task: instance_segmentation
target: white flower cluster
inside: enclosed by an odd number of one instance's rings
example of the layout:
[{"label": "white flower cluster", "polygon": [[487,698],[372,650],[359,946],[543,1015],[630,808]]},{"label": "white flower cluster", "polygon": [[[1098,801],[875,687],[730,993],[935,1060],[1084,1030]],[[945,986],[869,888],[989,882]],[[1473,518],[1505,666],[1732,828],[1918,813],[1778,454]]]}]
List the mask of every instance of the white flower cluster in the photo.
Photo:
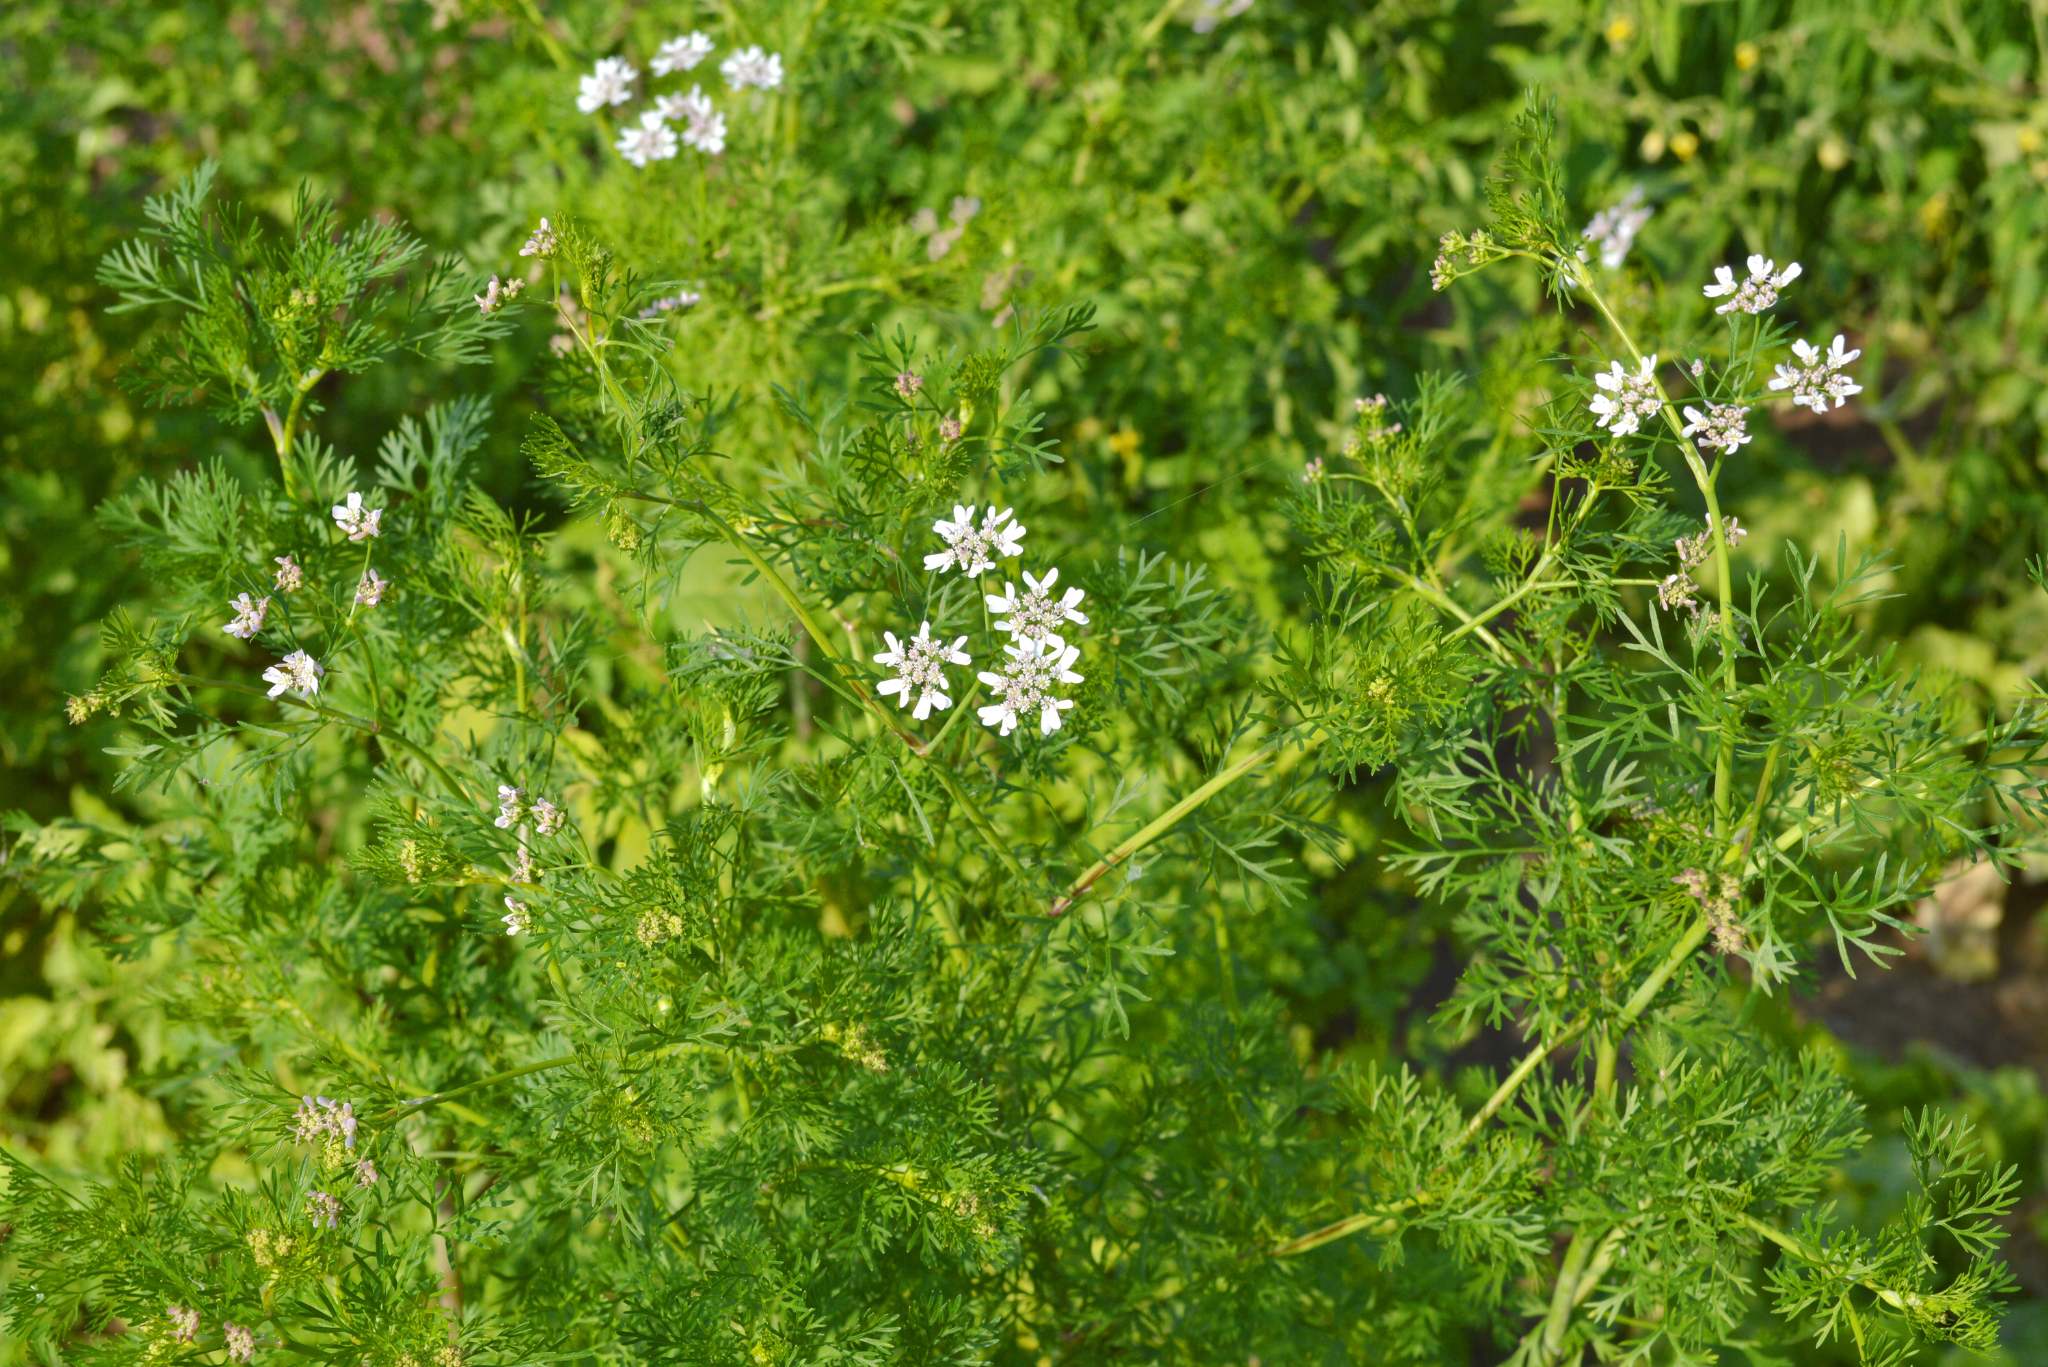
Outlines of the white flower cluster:
[{"label": "white flower cluster", "polygon": [[380,535],[382,509],[366,509],[363,505],[363,494],[351,490],[343,504],[333,506],[331,512],[337,527],[345,533],[351,542],[360,542]]},{"label": "white flower cluster", "polygon": [[223,631],[244,641],[251,640],[261,630],[270,601],[270,597],[255,598],[247,592],[243,592],[229,605],[235,614],[234,620],[224,625]]},{"label": "white flower cluster", "polygon": [[1780,290],[1800,276],[1803,267],[1797,262],[1790,262],[1782,272],[1777,270],[1773,261],[1758,254],[1751,254],[1747,259],[1748,277],[1738,283],[1731,267],[1724,265],[1716,268],[1714,282],[1703,287],[1703,294],[1709,298],[1727,298],[1715,310],[1718,315],[1738,311],[1754,315],[1769,309],[1777,302]]},{"label": "white flower cluster", "polygon": [[[693,84],[687,92],[655,95],[653,104],[625,126],[615,142],[616,151],[636,168],[675,158],[683,146],[707,156],[718,156],[726,149],[727,121],[701,86]],[[589,74],[580,78],[577,108],[588,115],[629,102],[639,71],[619,56],[599,60]],[[751,45],[727,57],[719,67],[728,88],[736,92],[748,89],[772,90],[781,87],[784,77],[781,56]],[[712,39],[700,31],[663,42],[648,66],[655,77],[691,71],[704,62],[715,48]]]},{"label": "white flower cluster", "polygon": [[528,803],[524,789],[507,785],[499,785],[497,792],[500,810],[494,824],[501,829],[512,829],[530,817],[538,834],[545,837],[555,835],[565,824],[566,816],[562,809],[547,799],[537,798]]},{"label": "white flower cluster", "polygon": [[1606,428],[1616,437],[1628,436],[1640,430],[1641,420],[1654,417],[1660,411],[1662,402],[1655,379],[1656,356],[1652,354],[1641,358],[1636,373],[1625,372],[1620,361],[1612,361],[1610,371],[1596,374],[1593,381],[1601,392],[1592,397],[1588,406],[1596,417],[1598,426]]},{"label": "white flower cluster", "polygon": [[304,700],[317,695],[325,668],[302,649],[287,654],[278,664],[264,669],[262,680],[272,685],[267,695],[274,698],[288,691]]},{"label": "white flower cluster", "polygon": [[1860,349],[1846,349],[1844,336],[1836,333],[1828,351],[1824,353],[1803,339],[1795,340],[1791,346],[1797,365],[1777,364],[1775,377],[1767,385],[1773,391],[1790,390],[1793,403],[1809,408],[1817,414],[1825,414],[1831,407],[1840,408],[1850,396],[1862,392],[1862,388],[1841,371],[1860,356]]},{"label": "white flower cluster", "polygon": [[[326,669],[303,649],[293,651],[263,671],[262,679],[271,686],[267,695],[274,698],[288,692],[304,700],[317,696]],[[382,508],[365,508],[362,492],[350,491],[343,503],[331,506],[332,520],[351,542],[366,542],[381,535]],[[222,630],[244,641],[253,640],[263,629],[271,599],[243,592],[228,605],[235,616]],[[393,583],[379,574],[375,568],[366,566],[353,593],[356,607],[377,607]],[[275,557],[274,583],[279,593],[293,593],[304,585],[304,570],[292,554]]]},{"label": "white flower cluster", "polygon": [[[1062,635],[1068,623],[1085,625],[1089,619],[1078,609],[1085,593],[1071,586],[1055,595],[1060,572],[1054,567],[1038,578],[1024,571],[1024,591],[1005,581],[1002,592],[983,595],[989,612],[999,614],[994,627],[1010,636],[1000,671],[981,671],[976,677],[991,690],[994,701],[978,709],[979,719],[1006,737],[1024,720],[1035,718],[1044,735],[1059,729],[1074,701],[1056,695],[1058,689],[1085,681],[1073,668],[1081,652]],[[907,642],[885,631],[888,649],[873,658],[896,672],[876,688],[879,694],[897,696],[899,707],[908,706],[915,694],[915,716],[920,720],[952,705],[944,667],[971,665],[964,634],[949,643],[931,637],[929,621]],[[1026,528],[1012,520],[1011,509],[988,508],[977,524],[974,507],[956,506],[950,519],[938,519],[933,526],[947,547],[926,557],[926,568],[941,574],[957,568],[967,578],[977,578],[998,560],[1019,557]]]},{"label": "white flower cluster", "polygon": [[1681,430],[1683,436],[1694,439],[1700,446],[1719,450],[1726,454],[1732,454],[1752,439],[1746,430],[1747,408],[1737,404],[1709,403],[1705,413],[1689,404],[1682,410],[1687,423]]},{"label": "white flower cluster", "polygon": [[1644,204],[1644,192],[1639,185],[1632,186],[1617,203],[1597,213],[1582,231],[1582,237],[1598,249],[1602,265],[1609,269],[1620,267],[1635,239],[1654,213],[1654,209]]},{"label": "white flower cluster", "polygon": [[293,1118],[293,1137],[303,1143],[317,1143],[338,1138],[346,1149],[353,1149],[357,1135],[358,1123],[350,1102],[339,1102],[327,1096],[303,1096]]},{"label": "white flower cluster", "polygon": [[[1679,572],[1666,577],[1658,586],[1659,605],[1668,611],[1683,608],[1698,616],[1701,610],[1697,600],[1699,588],[1692,576],[1713,551],[1712,527],[1708,526],[1695,534],[1677,538],[1675,546],[1680,566]],[[1748,533],[1732,516],[1723,526],[1723,537],[1730,551],[1739,546]]]},{"label": "white flower cluster", "polygon": [[928,260],[937,261],[948,255],[964,233],[968,224],[979,214],[983,202],[976,196],[956,196],[951,200],[947,225],[942,229],[936,211],[928,207],[919,209],[913,216],[909,225],[912,231],[927,238],[926,247]]}]

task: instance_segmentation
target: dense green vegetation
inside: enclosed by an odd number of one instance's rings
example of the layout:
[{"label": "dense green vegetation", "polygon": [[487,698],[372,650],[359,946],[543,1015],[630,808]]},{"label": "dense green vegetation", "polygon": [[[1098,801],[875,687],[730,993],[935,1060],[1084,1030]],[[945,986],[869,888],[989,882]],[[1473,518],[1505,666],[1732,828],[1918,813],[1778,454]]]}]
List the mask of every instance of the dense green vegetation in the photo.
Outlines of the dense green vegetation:
[{"label": "dense green vegetation", "polygon": [[0,813],[0,1361],[542,1362],[2032,1362],[2046,1358],[2040,905],[2048,620],[2048,11],[2039,3],[1530,3],[640,6],[613,1],[21,4],[0,13],[0,476]]}]

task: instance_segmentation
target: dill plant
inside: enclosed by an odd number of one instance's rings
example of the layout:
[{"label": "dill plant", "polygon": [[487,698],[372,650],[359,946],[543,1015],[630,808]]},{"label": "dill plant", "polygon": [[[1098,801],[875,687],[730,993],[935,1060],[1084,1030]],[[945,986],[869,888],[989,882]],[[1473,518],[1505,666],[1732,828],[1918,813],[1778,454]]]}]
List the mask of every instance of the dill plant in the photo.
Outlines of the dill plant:
[{"label": "dill plant", "polygon": [[[41,1353],[87,1361],[670,1362],[1695,1360],[1817,1339],[1888,1364],[1930,1343],[1993,1344],[2013,1179],[1938,1111],[1908,1122],[1915,1192],[1876,1229],[1831,1219],[1829,1189],[1865,1133],[1847,1084],[1823,1061],[1744,1028],[1745,996],[1783,990],[1815,949],[1876,965],[1883,931],[1960,856],[2012,862],[2042,812],[2040,697],[1970,731],[1864,632],[1880,565],[1788,555],[1779,575],[1742,561],[1720,481],[1777,380],[1816,403],[1849,397],[1848,352],[1791,352],[1783,305],[1701,314],[1688,334],[1643,339],[1624,275],[1569,222],[1545,106],[1525,111],[1487,194],[1488,224],[1444,239],[1435,278],[1531,270],[1587,333],[1530,415],[1441,375],[1354,404],[1348,442],[1303,471],[1286,553],[1306,611],[1263,613],[1179,550],[1121,537],[1049,492],[1063,455],[1043,423],[1095,320],[1089,306],[1013,310],[982,347],[934,353],[906,332],[869,335],[852,385],[784,388],[771,418],[694,387],[671,325],[690,282],[646,279],[586,225],[558,213],[489,281],[461,280],[397,227],[346,228],[309,196],[280,242],[212,199],[206,173],[150,206],[151,230],[104,267],[128,305],[169,314],[139,381],[269,434],[274,480],[208,465],[112,499],[101,520],[150,570],[149,597],[105,624],[110,670],[70,704],[73,720],[122,719],[122,784],[155,795],[164,819],[138,836],[26,844],[24,878],[119,888],[109,934],[130,951],[169,939],[185,965],[162,1005],[186,1035],[174,1084],[193,1098],[176,1153],[80,1183],[4,1154],[8,1329]],[[1407,834],[1385,862],[1453,914],[1466,963],[1441,1018],[1513,1033],[1519,1058],[1474,1089],[1408,1068],[1325,1067],[1290,1039],[1280,1002],[1241,975],[1234,946],[1298,903],[1308,863],[1345,853],[1331,794],[1373,773]],[[519,450],[556,516],[520,514],[486,492],[490,406],[457,396],[395,426],[371,458],[327,447],[313,378],[416,354],[472,360],[526,311],[555,333]],[[742,610],[703,630],[678,621],[689,566],[729,563]],[[664,160],[665,141],[635,137],[621,155]]]}]

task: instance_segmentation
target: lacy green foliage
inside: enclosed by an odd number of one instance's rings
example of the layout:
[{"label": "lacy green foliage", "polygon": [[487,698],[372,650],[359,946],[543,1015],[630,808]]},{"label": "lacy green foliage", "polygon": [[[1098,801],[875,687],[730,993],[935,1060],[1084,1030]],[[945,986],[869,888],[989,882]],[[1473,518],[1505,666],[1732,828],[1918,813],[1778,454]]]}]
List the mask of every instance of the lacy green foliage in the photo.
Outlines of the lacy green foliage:
[{"label": "lacy green foliage", "polygon": [[[977,13],[838,5],[759,17],[791,56],[792,88],[751,106],[725,162],[636,174],[566,108],[577,64],[615,49],[644,62],[658,18],[576,3],[494,25],[461,4],[305,33],[266,18],[250,50],[305,78],[262,86],[247,123],[364,121],[364,168],[310,167],[351,194],[231,210],[196,180],[120,218],[150,225],[108,259],[109,280],[162,319],[132,372],[160,398],[202,391],[223,428],[149,427],[157,473],[114,480],[96,526],[46,491],[31,506],[113,544],[145,577],[100,597],[101,643],[61,663],[121,807],[7,818],[10,892],[92,918],[101,944],[160,973],[146,1019],[171,1024],[145,1085],[168,1114],[176,1152],[136,1163],[4,1155],[5,1354],[119,1363],[251,1352],[403,1367],[584,1357],[675,1362],[1701,1360],[1733,1349],[1897,1361],[1929,1342],[1989,1343],[2009,1280],[1993,1256],[2014,1183],[1946,1109],[1908,1122],[1912,1190],[1890,1215],[1832,1205],[1868,1122],[1833,1066],[1746,1023],[1824,957],[1867,971],[1911,906],[1958,858],[2017,862],[2039,838],[2043,702],[2030,684],[1956,702],[1880,629],[1926,607],[1884,596],[1999,544],[1998,632],[2039,609],[2015,567],[2030,416],[1985,370],[2037,321],[2026,157],[1956,170],[1961,116],[1871,43],[1914,16],[1847,13],[1790,22],[1744,67],[1732,10],[1610,37],[1596,77],[1429,7],[1334,21],[1290,11],[1191,35],[1173,9]],[[1777,480],[1817,431],[1788,425],[1721,462],[1653,419],[1624,439],[1592,424],[1587,377],[1634,348],[1710,359],[1678,401],[1754,404],[1789,335],[1771,316],[1715,320],[1694,292],[1738,221],[1796,240],[1810,273],[1779,314],[1854,319],[1872,391],[1885,345],[1938,377],[1873,411],[1911,479],[1927,474],[1897,418],[1948,406],[1972,434],[1957,528],[1897,572],[1853,536],[1770,524]],[[1055,734],[984,732],[973,669],[951,671],[952,706],[921,723],[875,692],[881,631],[966,635],[978,670],[997,655],[983,594],[1054,565],[1087,593],[1075,707]],[[1627,115],[1667,211],[1620,272],[1580,258],[1579,223],[1617,173],[1614,149],[1558,159],[1549,105],[1529,103],[1482,190],[1471,170],[1536,71],[1576,110]],[[1353,904],[1418,893],[1399,919],[1450,927],[1459,980],[1424,1033],[1371,1016],[1300,1000],[1362,954]],[[965,503],[1016,507],[1026,553],[976,581],[924,572],[933,521]],[[206,6],[163,12],[98,54],[177,120],[220,117],[216,92],[168,96],[143,42],[224,43]],[[1939,254],[1809,230],[1965,188],[2012,213],[1920,217]],[[1939,35],[1958,62],[2010,76],[2025,17],[1987,5]],[[1707,104],[1730,70],[1798,70],[1818,53],[1840,80],[1825,130],[1776,82]],[[560,238],[522,298],[486,313],[470,297],[512,264],[532,208]],[[1418,329],[1430,237],[1457,230],[1458,312]],[[223,154],[237,184],[290,185],[305,153],[242,137]],[[260,670],[293,650],[325,665],[317,696],[266,698]],[[1825,135],[1882,163],[1787,192]],[[984,201],[946,251],[911,216],[960,193]],[[2015,151],[2031,115],[2005,81],[1972,99]],[[1694,611],[1660,599],[1678,538],[1701,539]],[[456,273],[377,211],[388,189],[431,238],[475,253]],[[1936,127],[1919,155],[1854,126],[1891,108]],[[1578,4],[1518,11],[1564,47],[1598,32]],[[384,514],[379,536],[350,542],[328,510],[354,491]],[[1664,149],[1724,118],[1743,165]],[[239,593],[272,600],[254,643],[220,632]],[[496,371],[411,373],[378,358],[480,359]],[[1995,275],[1997,330],[1966,317],[1976,275]],[[1731,557],[1725,511],[1757,519],[1756,550]],[[688,287],[698,308],[642,315]]]}]

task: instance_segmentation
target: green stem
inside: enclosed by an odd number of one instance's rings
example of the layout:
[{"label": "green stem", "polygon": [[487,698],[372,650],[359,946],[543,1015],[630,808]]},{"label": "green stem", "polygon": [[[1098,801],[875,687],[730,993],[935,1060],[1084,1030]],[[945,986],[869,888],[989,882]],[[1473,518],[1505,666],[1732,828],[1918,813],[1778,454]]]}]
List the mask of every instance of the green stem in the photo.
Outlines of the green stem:
[{"label": "green stem", "polygon": [[1583,1275],[1592,1252],[1592,1243],[1581,1230],[1573,1236],[1557,1276],[1548,1312],[1543,1327],[1540,1346],[1543,1362],[1549,1362],[1561,1352],[1573,1305],[1572,1296]]},{"label": "green stem", "polygon": [[1116,847],[1081,874],[1049,908],[1047,915],[1054,918],[1063,914],[1105,874],[1166,834],[1183,819],[1238,779],[1278,754],[1283,745],[1278,741],[1270,741],[1218,773]]}]

